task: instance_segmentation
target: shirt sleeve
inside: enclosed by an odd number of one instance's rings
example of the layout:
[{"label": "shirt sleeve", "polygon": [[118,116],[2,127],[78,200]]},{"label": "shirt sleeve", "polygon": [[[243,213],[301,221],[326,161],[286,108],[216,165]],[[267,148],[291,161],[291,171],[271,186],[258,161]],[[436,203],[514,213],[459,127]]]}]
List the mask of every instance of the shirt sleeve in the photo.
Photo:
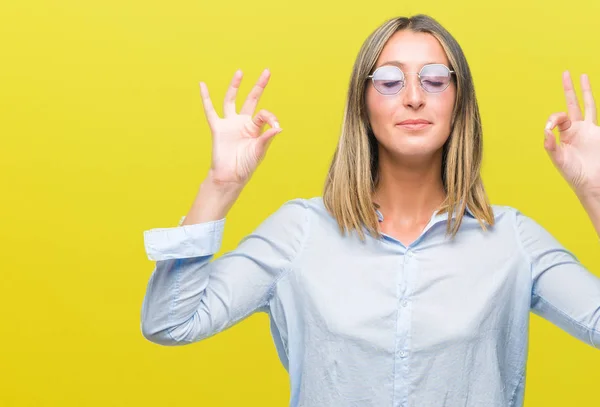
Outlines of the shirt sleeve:
[{"label": "shirt sleeve", "polygon": [[199,341],[224,330],[262,308],[267,306],[278,278],[290,268],[303,247],[308,225],[306,204],[304,200],[298,199],[286,203],[241,241],[235,249],[213,260],[213,256],[220,248],[225,220],[168,228],[153,229],[144,232],[144,244],[149,259],[157,262],[149,280],[141,311],[141,329],[144,337],[152,342],[164,345],[182,345]]},{"label": "shirt sleeve", "polygon": [[565,248],[546,230],[532,219],[516,211],[516,226],[524,253],[530,266],[532,282],[531,305],[532,312],[551,322],[573,336],[596,348],[600,348],[600,279],[586,269],[572,253]]}]

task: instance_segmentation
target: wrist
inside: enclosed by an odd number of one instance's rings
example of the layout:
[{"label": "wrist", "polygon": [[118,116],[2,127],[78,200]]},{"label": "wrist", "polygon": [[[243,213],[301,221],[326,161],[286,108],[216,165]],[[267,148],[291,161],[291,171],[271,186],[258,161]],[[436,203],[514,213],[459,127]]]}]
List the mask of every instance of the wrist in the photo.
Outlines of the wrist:
[{"label": "wrist", "polygon": [[600,204],[600,189],[589,188],[584,190],[575,191],[576,195],[582,204],[587,204],[595,204],[593,203]]},{"label": "wrist", "polygon": [[593,225],[598,236],[600,237],[600,191],[587,190],[585,193],[577,193],[578,198],[584,209],[588,215]]},{"label": "wrist", "polygon": [[246,183],[242,182],[224,181],[218,179],[214,174],[213,170],[211,169],[206,177],[201,184],[201,188],[208,189],[216,192],[229,193],[241,192],[241,190],[245,187]]},{"label": "wrist", "polygon": [[215,182],[209,175],[201,184],[198,192],[190,211],[181,225],[187,225],[219,220],[225,218],[227,214],[241,193],[243,186],[237,183],[229,183]]}]

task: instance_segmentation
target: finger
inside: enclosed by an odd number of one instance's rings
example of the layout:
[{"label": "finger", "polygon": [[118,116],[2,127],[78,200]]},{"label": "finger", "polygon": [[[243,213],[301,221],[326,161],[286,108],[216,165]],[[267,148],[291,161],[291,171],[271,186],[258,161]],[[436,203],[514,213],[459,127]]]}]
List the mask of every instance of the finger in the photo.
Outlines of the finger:
[{"label": "finger", "polygon": [[237,70],[234,74],[233,78],[227,91],[224,100],[223,111],[224,117],[229,117],[236,114],[236,109],[235,102],[237,95],[238,90],[242,79],[243,74],[241,70]]},{"label": "finger", "polygon": [[555,113],[550,116],[546,124],[545,129],[551,132],[557,126],[560,133],[565,132],[570,128],[572,123],[568,115],[564,111],[559,113]]},{"label": "finger", "polygon": [[272,128],[276,129],[280,128],[280,126],[275,115],[267,110],[262,109],[258,113],[252,120],[255,126],[261,129],[265,124],[269,124]]},{"label": "finger", "polygon": [[209,125],[213,125],[215,121],[219,119],[219,117],[214,108],[211,100],[209,94],[207,86],[204,82],[200,82],[200,92],[204,110],[206,116],[208,121],[209,121]]},{"label": "finger", "polygon": [[551,130],[545,129],[545,133],[544,146],[549,156],[555,167],[560,169],[562,165],[562,158],[563,160],[562,154],[563,152],[561,148],[557,145],[555,137]]},{"label": "finger", "polygon": [[595,124],[597,124],[597,111],[589,79],[588,75],[584,74],[581,77],[581,84],[583,96],[585,112],[585,120],[590,121]]},{"label": "finger", "polygon": [[275,136],[282,132],[283,129],[279,128],[273,128],[268,130],[259,137],[258,141],[263,151],[267,149],[270,144],[274,136]]},{"label": "finger", "polygon": [[570,74],[567,70],[563,74],[563,86],[566,100],[567,104],[567,110],[570,117],[572,121],[578,121],[583,120],[582,115],[573,84]]},{"label": "finger", "polygon": [[248,96],[240,111],[240,114],[253,115],[260,98],[269,80],[270,76],[270,71],[266,68],[262,73],[257,82],[248,95]]}]

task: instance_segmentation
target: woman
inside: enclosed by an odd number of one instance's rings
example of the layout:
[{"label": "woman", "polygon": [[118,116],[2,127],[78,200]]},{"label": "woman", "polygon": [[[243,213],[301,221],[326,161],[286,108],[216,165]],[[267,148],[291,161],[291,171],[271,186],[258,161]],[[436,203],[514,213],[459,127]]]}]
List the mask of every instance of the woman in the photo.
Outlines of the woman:
[{"label": "woman", "polygon": [[[211,262],[220,245],[225,216],[265,154],[271,139],[282,131],[273,113],[262,111],[252,117],[270,73],[264,72],[237,115],[234,105],[242,73],[237,72],[225,97],[223,119],[215,114],[206,86],[201,84],[202,99],[213,136],[212,167],[181,227],[145,231],[145,244],[150,259],[157,261],[142,308],[143,336],[162,345],[180,345],[198,341],[222,331],[256,311],[268,312],[277,351],[291,378],[291,406],[519,406],[523,404],[530,309],[590,345],[600,347],[600,280],[588,271],[540,225],[511,207],[490,206],[481,181],[482,131],[471,75],[463,52],[453,37],[433,19],[421,15],[410,18],[394,18],[376,29],[361,48],[352,73],[341,138],[327,178],[323,198],[299,199],[286,203],[240,243],[236,249]],[[545,147],[556,166],[574,189],[600,235],[600,129],[596,124],[596,112],[587,76],[582,78],[585,103],[585,120],[581,114],[568,74],[563,79],[570,112],[552,115],[546,127]],[[562,144],[557,145],[551,131],[558,126]],[[272,127],[261,135],[264,125]]]}]

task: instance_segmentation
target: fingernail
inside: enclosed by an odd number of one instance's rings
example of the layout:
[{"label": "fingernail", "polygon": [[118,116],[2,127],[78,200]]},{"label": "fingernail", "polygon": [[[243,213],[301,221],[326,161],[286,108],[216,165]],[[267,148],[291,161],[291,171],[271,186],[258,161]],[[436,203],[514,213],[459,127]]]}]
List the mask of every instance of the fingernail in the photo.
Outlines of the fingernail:
[{"label": "fingernail", "polygon": [[545,125],[545,130],[551,130],[552,127],[552,123],[551,122],[547,122],[546,127]]},{"label": "fingernail", "polygon": [[272,127],[276,128],[280,128],[280,126],[278,122],[274,122],[274,126]]}]

